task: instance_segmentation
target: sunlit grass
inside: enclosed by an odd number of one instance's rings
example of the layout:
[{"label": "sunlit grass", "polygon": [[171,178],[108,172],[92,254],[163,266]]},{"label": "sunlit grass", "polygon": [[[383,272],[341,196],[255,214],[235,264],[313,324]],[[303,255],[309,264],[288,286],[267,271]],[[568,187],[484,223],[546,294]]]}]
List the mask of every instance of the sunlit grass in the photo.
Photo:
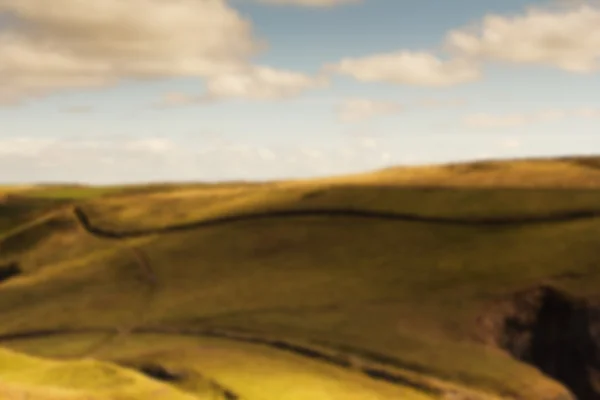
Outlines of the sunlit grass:
[{"label": "sunlit grass", "polygon": [[13,399],[23,398],[41,400],[60,399],[89,400],[94,399],[101,400],[117,399],[126,400],[138,400],[154,398],[159,398],[167,400],[188,400],[209,399],[208,394],[203,397],[190,395],[174,388],[149,379],[138,373],[111,364],[93,360],[69,361],[57,361],[40,359],[6,350],[0,350],[0,398]]},{"label": "sunlit grass", "polygon": [[[567,160],[469,166],[432,167],[412,170],[390,170],[353,177],[265,184],[165,185],[99,188],[78,187],[34,189],[0,209],[0,262],[18,261],[26,273],[0,284],[0,334],[26,330],[91,328],[109,332],[125,326],[145,325],[157,328],[210,327],[245,329],[256,334],[318,342],[342,352],[362,351],[384,354],[397,361],[397,368],[423,379],[531,400],[562,391],[536,370],[472,340],[475,321],[486,304],[498,296],[545,281],[582,296],[598,292],[600,273],[595,267],[600,224],[597,219],[506,227],[436,225],[430,223],[314,217],[242,222],[124,241],[105,240],[91,236],[78,226],[69,207],[80,204],[96,226],[123,231],[167,226],[235,214],[296,209],[355,209],[459,218],[545,215],[576,210],[600,210],[600,190],[594,189],[598,172],[590,166]],[[263,346],[202,339],[137,336],[125,337],[107,345],[96,355],[107,362],[153,360],[192,370],[196,377],[169,385],[201,396],[207,384],[199,377],[208,377],[252,400],[388,399],[427,400],[432,396],[401,385],[378,383],[359,374]],[[137,383],[138,376],[113,365],[88,361],[54,368],[52,373],[22,372],[0,380],[33,387],[56,384],[67,390],[120,390],[122,375]],[[23,352],[54,357],[73,356],[98,340],[97,335],[72,343],[73,336],[6,342]],[[158,285],[149,285],[131,248],[139,248],[149,260]],[[445,180],[464,189],[418,188],[411,184],[436,185]],[[497,188],[493,185],[522,187],[518,189]],[[37,360],[17,358],[17,363]]]}]

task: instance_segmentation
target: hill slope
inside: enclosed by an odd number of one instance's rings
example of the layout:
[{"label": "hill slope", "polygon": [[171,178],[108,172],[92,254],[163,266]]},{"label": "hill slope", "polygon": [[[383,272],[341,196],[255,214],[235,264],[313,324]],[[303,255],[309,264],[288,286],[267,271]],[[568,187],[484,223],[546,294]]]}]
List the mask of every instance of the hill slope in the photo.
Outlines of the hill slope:
[{"label": "hill slope", "polygon": [[[29,188],[10,193],[0,208],[0,345],[40,357],[63,359],[67,370],[82,357],[95,358],[120,371],[139,371],[150,383],[173,389],[175,394],[205,399],[209,392],[225,398],[264,400],[285,399],[568,399],[575,395],[581,400],[600,399],[600,272],[597,261],[597,239],[600,235],[600,181],[592,158],[495,163],[483,173],[478,165],[435,167],[436,180],[426,173],[388,170],[360,176],[293,182],[105,188]],[[117,388],[98,397],[127,396]],[[469,169],[478,171],[477,178],[461,179]],[[1,382],[24,385],[10,374]]]}]

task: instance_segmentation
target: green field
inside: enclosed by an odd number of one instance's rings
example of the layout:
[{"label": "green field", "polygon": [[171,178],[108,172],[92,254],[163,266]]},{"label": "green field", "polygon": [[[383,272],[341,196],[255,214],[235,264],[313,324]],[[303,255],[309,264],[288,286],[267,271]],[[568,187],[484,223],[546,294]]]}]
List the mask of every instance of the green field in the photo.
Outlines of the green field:
[{"label": "green field", "polygon": [[360,400],[365,399],[450,400],[505,399],[546,400],[600,400],[600,197],[600,162],[593,158],[530,160],[385,170],[361,175],[306,181],[104,187],[64,186],[1,188],[6,195],[0,202],[0,347],[0,399],[119,399]]}]

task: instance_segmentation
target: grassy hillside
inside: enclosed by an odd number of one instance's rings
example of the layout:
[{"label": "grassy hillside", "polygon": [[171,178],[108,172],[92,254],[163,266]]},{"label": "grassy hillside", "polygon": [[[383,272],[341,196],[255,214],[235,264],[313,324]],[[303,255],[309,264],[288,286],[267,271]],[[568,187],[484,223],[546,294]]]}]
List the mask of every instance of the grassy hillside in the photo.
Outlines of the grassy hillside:
[{"label": "grassy hillside", "polygon": [[[10,366],[0,370],[0,390],[28,390],[35,400],[41,384],[72,391],[88,378],[47,374],[39,380],[36,367],[99,374],[104,392],[87,385],[77,389],[95,393],[98,399],[133,399],[149,388],[164,387],[180,398],[217,398],[258,400],[347,399],[555,399],[600,399],[600,271],[596,246],[600,231],[600,172],[593,158],[459,165],[384,171],[357,176],[306,181],[108,188],[78,187],[30,188],[11,193],[0,206],[0,345],[41,359],[4,352],[0,356],[24,359],[32,366],[13,373]],[[135,389],[127,389],[103,376],[129,376]]]},{"label": "grassy hillside", "polygon": [[206,382],[204,393],[194,396],[172,386],[150,379],[143,374],[110,364],[93,360],[87,360],[63,362],[36,358],[5,350],[0,350],[0,399],[8,399],[81,400],[106,399],[137,400],[155,398],[174,400],[212,399],[210,387]]}]

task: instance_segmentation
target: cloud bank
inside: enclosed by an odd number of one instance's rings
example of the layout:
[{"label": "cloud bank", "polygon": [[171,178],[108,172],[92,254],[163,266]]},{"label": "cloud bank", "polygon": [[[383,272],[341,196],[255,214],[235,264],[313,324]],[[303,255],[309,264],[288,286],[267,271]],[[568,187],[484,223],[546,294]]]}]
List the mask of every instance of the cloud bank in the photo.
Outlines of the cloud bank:
[{"label": "cloud bank", "polygon": [[351,138],[338,147],[268,147],[216,138],[193,142],[179,143],[164,137],[133,138],[129,137],[63,138],[45,139],[32,137],[0,139],[0,183],[29,182],[34,178],[36,182],[49,181],[99,183],[158,181],[202,181],[252,179],[276,179],[345,173],[383,167],[391,160],[386,149],[381,149],[377,141],[369,137]]}]

